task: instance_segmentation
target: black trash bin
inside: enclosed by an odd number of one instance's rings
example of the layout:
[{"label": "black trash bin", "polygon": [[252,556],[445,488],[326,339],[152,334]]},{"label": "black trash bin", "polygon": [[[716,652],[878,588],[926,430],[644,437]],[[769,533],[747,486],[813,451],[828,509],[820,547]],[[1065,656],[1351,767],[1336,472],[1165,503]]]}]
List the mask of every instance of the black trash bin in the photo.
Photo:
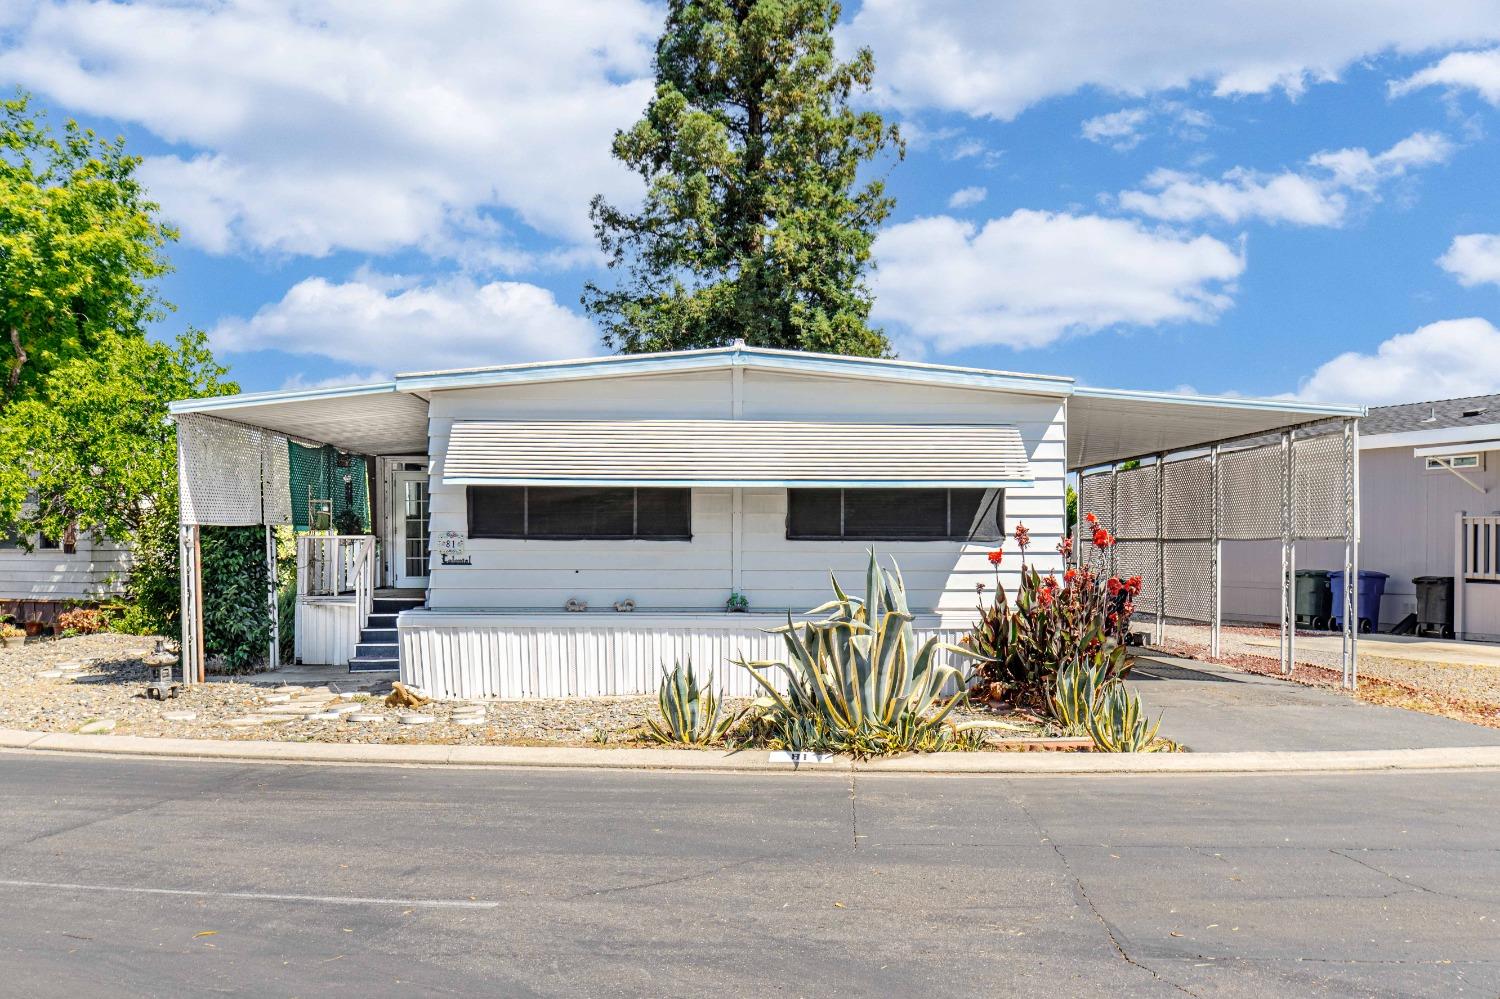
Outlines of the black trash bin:
[{"label": "black trash bin", "polygon": [[1444,638],[1454,638],[1454,576],[1422,576],[1413,578],[1416,595],[1418,623],[1417,634],[1437,634]]},{"label": "black trash bin", "polygon": [[1296,571],[1295,610],[1297,623],[1316,629],[1326,629],[1331,627],[1333,609],[1330,579],[1331,571],[1318,569],[1305,569]]}]

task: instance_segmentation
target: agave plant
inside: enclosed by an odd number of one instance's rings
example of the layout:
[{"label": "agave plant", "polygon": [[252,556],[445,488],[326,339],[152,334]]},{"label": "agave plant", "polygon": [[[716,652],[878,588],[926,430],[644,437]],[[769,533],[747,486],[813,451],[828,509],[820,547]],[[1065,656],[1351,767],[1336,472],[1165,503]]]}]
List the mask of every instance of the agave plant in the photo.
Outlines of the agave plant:
[{"label": "agave plant", "polygon": [[1076,660],[1063,666],[1057,671],[1050,699],[1051,714],[1067,736],[1084,736],[1089,734],[1088,727],[1101,688],[1108,684],[1107,664],[1096,660]]},{"label": "agave plant", "polygon": [[718,698],[712,690],[712,675],[701,685],[689,660],[686,664],[679,663],[664,677],[659,690],[658,702],[661,718],[646,720],[646,734],[659,744],[703,746],[721,742],[737,719],[737,715],[723,712]]},{"label": "agave plant", "polygon": [[1087,730],[1097,749],[1106,752],[1151,752],[1160,726],[1160,720],[1153,724],[1145,717],[1141,699],[1127,690],[1123,682],[1114,680],[1104,684],[1095,697],[1092,711],[1088,715]]},{"label": "agave plant", "polygon": [[[797,625],[791,619],[775,632],[782,635],[787,649],[787,662],[738,660],[767,692],[758,725],[771,736],[804,742],[817,741],[825,748],[865,756],[919,749],[938,749],[958,737],[942,720],[963,697],[944,699],[945,690],[960,683],[963,674],[955,667],[938,662],[940,652],[975,658],[968,650],[931,639],[918,646],[899,568],[883,569],[871,550],[864,598],[850,596],[832,576],[835,598],[808,613],[827,617]],[[766,674],[778,669],[787,681],[784,694]]]}]

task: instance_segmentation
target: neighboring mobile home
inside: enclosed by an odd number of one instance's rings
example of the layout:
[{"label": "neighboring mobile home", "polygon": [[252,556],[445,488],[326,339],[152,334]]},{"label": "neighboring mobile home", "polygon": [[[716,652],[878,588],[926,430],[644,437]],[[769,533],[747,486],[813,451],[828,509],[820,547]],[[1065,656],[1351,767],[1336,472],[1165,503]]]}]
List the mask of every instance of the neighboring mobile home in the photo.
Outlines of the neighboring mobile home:
[{"label": "neighboring mobile home", "polygon": [[[1067,470],[1330,417],[1358,418],[1355,408],[1088,389],[1064,377],[736,347],[408,374],[378,385],[174,402],[180,438],[185,544],[190,551],[194,524],[290,523],[285,441],[330,445],[374,459],[373,538],[302,537],[299,542],[299,658],[365,669],[397,668],[403,679],[448,697],[596,695],[654,690],[662,666],[686,659],[715,670],[733,693],[751,693],[751,682],[725,660],[777,655],[781,641],[766,630],[827,600],[830,570],[857,587],[871,549],[900,563],[920,634],[956,640],[972,625],[980,584],[993,588],[998,575],[986,554],[1023,521],[1031,532],[1030,562],[1046,571],[1059,568]],[[1012,544],[997,578],[1015,588],[1021,561]],[[726,613],[737,594],[748,603],[748,613]]]},{"label": "neighboring mobile home", "polygon": [[33,535],[25,545],[20,538],[0,537],[0,620],[10,616],[18,623],[51,626],[60,612],[75,603],[95,603],[118,595],[128,561],[125,550],[81,531],[75,543],[66,544],[58,540]]},{"label": "neighboring mobile home", "polygon": [[[1454,577],[1455,629],[1462,638],[1500,642],[1500,394],[1370,408],[1360,427],[1360,484],[1361,568],[1388,574],[1380,614],[1380,630],[1388,630],[1416,610],[1415,578],[1426,576]],[[1225,545],[1225,615],[1242,620],[1275,621],[1278,613],[1280,552],[1278,546],[1264,542],[1236,542]],[[1303,541],[1297,545],[1297,568],[1342,569],[1342,551],[1328,543]]]}]

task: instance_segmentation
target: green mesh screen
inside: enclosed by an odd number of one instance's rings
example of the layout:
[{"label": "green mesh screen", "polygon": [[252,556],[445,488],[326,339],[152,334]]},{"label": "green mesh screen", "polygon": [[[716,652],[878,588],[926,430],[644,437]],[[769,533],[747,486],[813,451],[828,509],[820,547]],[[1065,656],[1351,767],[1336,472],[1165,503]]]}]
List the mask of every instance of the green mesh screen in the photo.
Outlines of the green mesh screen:
[{"label": "green mesh screen", "polygon": [[310,499],[331,500],[334,525],[338,525],[351,512],[358,519],[360,533],[368,533],[370,529],[370,512],[367,459],[363,456],[340,451],[332,446],[308,447],[289,441],[291,496],[294,526],[299,530],[313,529],[309,514]]}]

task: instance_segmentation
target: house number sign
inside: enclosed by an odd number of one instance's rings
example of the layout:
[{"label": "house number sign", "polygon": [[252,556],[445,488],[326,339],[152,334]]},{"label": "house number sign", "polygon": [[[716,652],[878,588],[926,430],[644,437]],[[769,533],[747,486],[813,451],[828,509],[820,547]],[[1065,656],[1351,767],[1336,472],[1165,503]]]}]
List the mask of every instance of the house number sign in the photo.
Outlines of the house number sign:
[{"label": "house number sign", "polygon": [[442,565],[472,565],[471,559],[468,557],[466,548],[467,538],[465,534],[455,531],[440,532],[434,537],[433,546],[440,556]]}]

